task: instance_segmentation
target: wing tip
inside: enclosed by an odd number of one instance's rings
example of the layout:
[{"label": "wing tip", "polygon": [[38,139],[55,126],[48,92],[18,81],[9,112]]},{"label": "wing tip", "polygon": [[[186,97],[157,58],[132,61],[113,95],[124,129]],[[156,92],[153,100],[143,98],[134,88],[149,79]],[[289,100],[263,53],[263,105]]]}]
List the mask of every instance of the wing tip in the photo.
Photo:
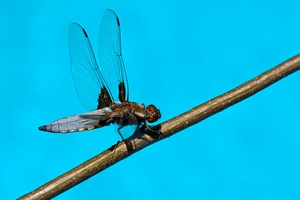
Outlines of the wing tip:
[{"label": "wing tip", "polygon": [[85,30],[82,28],[82,30],[86,38],[88,38],[88,36]]},{"label": "wing tip", "polygon": [[117,25],[120,26],[120,22],[118,17],[116,17]]}]

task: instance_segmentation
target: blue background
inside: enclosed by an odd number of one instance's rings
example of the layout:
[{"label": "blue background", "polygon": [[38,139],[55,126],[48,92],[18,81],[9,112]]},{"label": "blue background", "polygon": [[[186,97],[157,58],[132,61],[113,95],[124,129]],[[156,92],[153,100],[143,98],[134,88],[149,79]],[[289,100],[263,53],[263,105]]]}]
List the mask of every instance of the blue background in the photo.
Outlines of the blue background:
[{"label": "blue background", "polygon": [[[161,109],[162,115],[160,122],[164,121],[231,89],[299,53],[300,49],[300,1],[209,1],[205,2],[188,0],[184,1],[110,1],[2,1],[0,3],[0,54],[1,58],[0,89],[1,94],[0,147],[1,156],[0,175],[0,199],[14,199],[36,188],[108,148],[120,139],[113,126],[88,132],[69,134],[52,134],[38,131],[37,127],[62,117],[85,112],[74,90],[69,64],[68,39],[67,26],[72,22],[77,22],[85,28],[97,53],[98,34],[101,18],[105,9],[111,8],[118,14],[121,24],[123,54],[130,86],[130,97],[132,101],[155,104]],[[300,199],[300,136],[299,132],[300,94],[300,72],[290,76],[248,99],[194,126],[143,150],[55,198],[57,199],[242,199]]]}]

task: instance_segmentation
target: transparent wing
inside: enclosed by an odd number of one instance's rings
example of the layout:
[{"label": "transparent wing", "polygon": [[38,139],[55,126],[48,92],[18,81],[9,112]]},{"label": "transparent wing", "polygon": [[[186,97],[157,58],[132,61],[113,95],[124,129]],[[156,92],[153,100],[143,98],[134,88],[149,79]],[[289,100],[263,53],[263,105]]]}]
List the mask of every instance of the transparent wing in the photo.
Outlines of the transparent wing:
[{"label": "transparent wing", "polygon": [[111,10],[109,9],[104,12],[100,27],[99,38],[99,51],[100,65],[101,71],[105,79],[105,82],[111,96],[114,101],[128,101],[129,94],[127,78],[124,63],[122,58],[121,47],[120,25],[119,20],[116,14]]},{"label": "transparent wing", "polygon": [[85,31],[79,24],[75,23],[71,23],[69,26],[69,47],[71,67],[74,85],[76,89],[79,98],[84,108],[89,111],[97,109],[98,103],[98,98],[101,88],[105,85],[104,80],[102,75],[97,65],[94,53],[91,46],[89,39]]}]

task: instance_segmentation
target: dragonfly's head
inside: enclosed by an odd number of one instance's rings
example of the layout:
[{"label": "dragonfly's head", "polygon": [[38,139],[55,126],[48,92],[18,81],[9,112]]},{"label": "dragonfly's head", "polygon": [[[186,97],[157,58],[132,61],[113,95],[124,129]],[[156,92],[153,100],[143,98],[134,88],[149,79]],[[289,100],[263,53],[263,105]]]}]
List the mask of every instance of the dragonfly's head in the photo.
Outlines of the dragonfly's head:
[{"label": "dragonfly's head", "polygon": [[151,104],[152,105],[148,105],[146,108],[147,113],[147,117],[146,120],[151,123],[157,121],[161,116],[160,110],[155,107],[155,106]]}]

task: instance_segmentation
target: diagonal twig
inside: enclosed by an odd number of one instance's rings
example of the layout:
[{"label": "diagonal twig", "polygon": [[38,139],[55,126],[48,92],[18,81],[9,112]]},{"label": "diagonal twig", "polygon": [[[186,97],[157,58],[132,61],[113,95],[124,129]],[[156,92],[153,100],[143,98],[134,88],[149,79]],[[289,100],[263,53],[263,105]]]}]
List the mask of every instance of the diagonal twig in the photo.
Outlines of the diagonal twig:
[{"label": "diagonal twig", "polygon": [[153,132],[146,128],[141,132],[137,131],[133,136],[122,142],[119,142],[110,148],[62,175],[52,180],[18,199],[23,200],[46,199],[52,198],[71,188],[98,173],[124,159],[134,153],[150,145],[174,134],[199,122],[251,96],[274,83],[280,80],[286,76],[300,69],[300,53],[277,66],[267,71],[247,82],[194,108],[180,115],[153,127],[155,129],[160,130],[160,134],[156,135],[150,134]]}]

